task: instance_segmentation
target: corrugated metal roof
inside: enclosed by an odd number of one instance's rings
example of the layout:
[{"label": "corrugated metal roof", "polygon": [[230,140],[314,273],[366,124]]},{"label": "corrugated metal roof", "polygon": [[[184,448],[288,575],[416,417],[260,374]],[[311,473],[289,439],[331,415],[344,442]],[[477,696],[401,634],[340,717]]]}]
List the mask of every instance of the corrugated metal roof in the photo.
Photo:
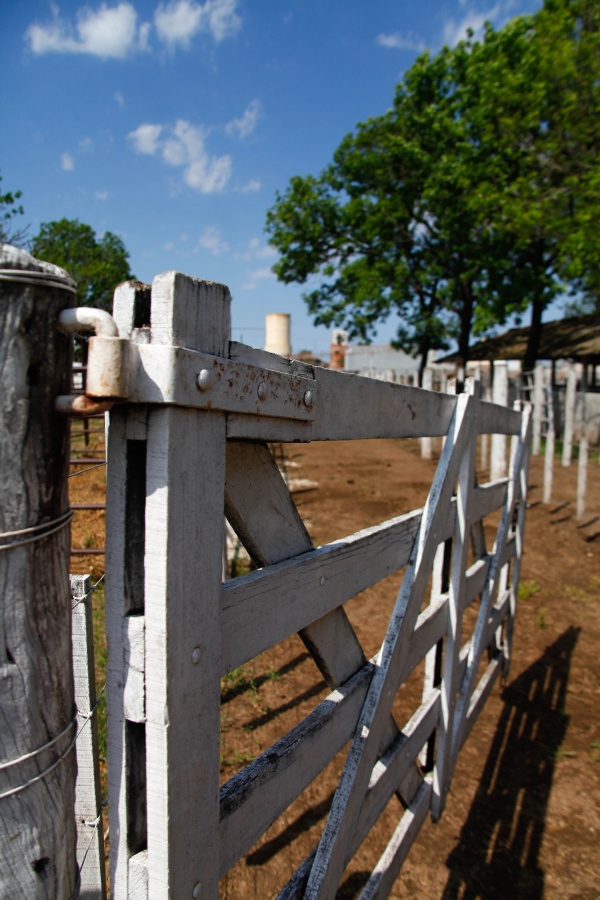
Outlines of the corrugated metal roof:
[{"label": "corrugated metal roof", "polygon": [[[571,317],[544,323],[543,322],[538,359],[545,360],[572,359],[577,361],[600,364],[600,312],[587,316]],[[524,359],[530,327],[512,328],[503,334],[480,341],[469,348],[469,360],[505,360]],[[443,358],[440,362],[448,362],[456,359],[458,354],[454,353]]]}]

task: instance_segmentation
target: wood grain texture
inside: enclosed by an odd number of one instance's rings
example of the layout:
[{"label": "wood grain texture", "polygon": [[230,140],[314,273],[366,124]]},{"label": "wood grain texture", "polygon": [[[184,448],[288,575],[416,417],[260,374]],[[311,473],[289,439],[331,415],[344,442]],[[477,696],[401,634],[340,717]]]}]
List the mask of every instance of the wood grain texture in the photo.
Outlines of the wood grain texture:
[{"label": "wood grain texture", "polygon": [[[149,899],[190,897],[200,882],[205,896],[216,896],[218,880],[218,827],[220,699],[220,598],[223,528],[214,526],[222,521],[225,466],[225,416],[220,413],[161,407],[149,413],[147,446],[145,579],[146,729],[148,875]],[[151,342],[183,346],[225,356],[229,341],[229,293],[225,287],[167,272],[153,281],[151,307]]]},{"label": "wood grain texture", "polygon": [[[75,716],[71,639],[71,605],[68,575],[70,528],[66,527],[47,536],[0,552],[0,765],[10,763],[45,746],[66,730],[65,735],[40,754],[0,770],[0,794],[20,788],[56,764],[53,769],[17,793],[0,799],[0,865],[2,890],[5,897],[70,898],[76,883],[76,834],[74,810],[76,761],[74,748],[69,749],[74,732],[69,726]],[[51,522],[68,511],[68,420],[55,414],[55,397],[69,391],[70,341],[56,331],[59,312],[72,305],[72,293],[63,289],[5,281],[0,282],[0,454],[4,476],[0,492],[0,532],[7,533]],[[41,267],[28,255],[2,244],[0,251],[0,269],[9,265]],[[7,536],[1,544],[12,543]]]},{"label": "wood grain texture", "polygon": [[75,697],[79,717],[76,749],[77,769],[75,809],[77,832],[77,859],[80,870],[82,896],[90,900],[104,900],[106,893],[104,842],[104,833],[100,776],[93,634],[91,579],[89,575],[71,575],[73,658]]}]

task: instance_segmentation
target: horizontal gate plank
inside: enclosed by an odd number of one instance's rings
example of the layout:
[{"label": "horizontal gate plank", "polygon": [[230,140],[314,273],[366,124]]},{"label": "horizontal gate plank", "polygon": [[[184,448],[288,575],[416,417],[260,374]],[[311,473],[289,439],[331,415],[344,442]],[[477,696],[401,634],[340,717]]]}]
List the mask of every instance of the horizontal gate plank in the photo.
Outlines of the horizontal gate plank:
[{"label": "horizontal gate plank", "polygon": [[315,778],[351,737],[362,706],[374,667],[369,663],[343,686],[328,696],[297,726],[257,759],[228,781],[221,789],[221,807],[219,831],[220,841],[220,875],[224,875],[234,863],[246,853],[281,813]]},{"label": "horizontal gate plank", "polygon": [[[299,441],[432,436],[446,435],[456,404],[456,396],[366,378],[344,372],[315,367],[312,371],[316,386],[316,399],[313,422],[298,422],[261,416],[248,416],[233,413],[228,415],[228,438],[274,441]],[[264,354],[240,344],[231,343],[232,359],[269,368],[278,365],[272,354]],[[306,368],[299,370],[291,360],[288,373],[305,375]]]},{"label": "horizontal gate plank", "polygon": [[[220,851],[221,876],[253,845],[280,814],[324,768],[352,736],[370,681],[374,666],[370,663],[344,685],[324,700],[295,728],[225,784],[221,790]],[[418,618],[409,652],[402,666],[401,681],[405,679],[429,650],[443,635],[445,627],[446,601],[426,608]],[[398,766],[404,752],[409,756],[407,767],[416,757],[426,737],[419,743],[422,730],[430,726],[421,724],[421,714],[428,724],[433,713],[427,703],[411,721],[417,736],[406,746],[395,743],[390,760],[399,752]],[[395,782],[400,781],[405,770],[401,768]]]},{"label": "horizontal gate plank", "polygon": [[299,631],[372,585],[406,565],[421,518],[421,510],[413,512],[357,533],[347,538],[224,583],[222,589],[222,652],[221,673],[226,674],[290,635]]},{"label": "horizontal gate plank", "polygon": [[[350,861],[385,807],[398,785],[414,763],[421,748],[437,724],[440,710],[440,692],[436,689],[430,693],[426,700],[413,715],[391,748],[375,766],[369,787],[352,838],[346,850],[346,864]],[[279,900],[301,900],[315,853],[314,849],[301,865],[279,895]],[[413,809],[416,802],[419,806],[423,802],[422,797],[423,785],[429,783],[421,778],[421,783],[412,799],[405,816]],[[427,800],[425,812],[429,806]],[[406,849],[410,847],[411,840]]]}]

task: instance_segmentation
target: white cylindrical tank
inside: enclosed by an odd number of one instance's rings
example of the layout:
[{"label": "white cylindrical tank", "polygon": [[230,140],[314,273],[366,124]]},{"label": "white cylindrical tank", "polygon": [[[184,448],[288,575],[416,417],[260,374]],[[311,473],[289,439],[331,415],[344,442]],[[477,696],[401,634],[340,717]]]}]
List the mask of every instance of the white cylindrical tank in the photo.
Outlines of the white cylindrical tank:
[{"label": "white cylindrical tank", "polygon": [[266,314],[265,327],[265,350],[280,355],[288,357],[291,355],[290,331],[290,324],[291,318],[290,314],[282,313]]}]

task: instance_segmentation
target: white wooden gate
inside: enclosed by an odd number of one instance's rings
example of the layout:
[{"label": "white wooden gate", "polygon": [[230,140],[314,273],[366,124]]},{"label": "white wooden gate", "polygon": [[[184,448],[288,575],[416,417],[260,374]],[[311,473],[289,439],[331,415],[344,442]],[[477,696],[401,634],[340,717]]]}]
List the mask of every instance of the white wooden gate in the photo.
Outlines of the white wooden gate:
[{"label": "white wooden gate", "polygon": [[[394,793],[406,808],[361,897],[385,897],[428,811],[436,820],[443,811],[458,753],[498,675],[508,667],[522,547],[529,443],[529,415],[480,401],[477,382],[456,397],[312,367],[229,341],[229,291],[222,286],[169,272],[156,278],[151,289],[132,283],[117,289],[114,314],[120,337],[96,338],[90,353],[91,382],[117,341],[116,384],[96,387],[96,395],[128,397],[110,411],[107,516],[108,742],[112,896],[116,898],[216,898],[219,880],[350,740],[346,762],[320,842],[279,896],[333,898],[345,867]],[[266,442],[443,435],[444,447],[425,507],[315,550]],[[297,631],[332,691],[297,727],[219,788],[220,677]],[[401,568],[405,573],[382,648],[374,659],[367,660],[342,605],[362,590]],[[474,475],[477,436],[490,432],[513,436],[509,477],[479,487]],[[259,569],[222,583],[223,511]],[[397,689],[424,657],[426,661],[422,703],[407,722],[395,722],[390,712]],[[499,509],[494,546],[487,548],[482,520]],[[477,623],[466,634],[462,615],[472,603]]]}]

